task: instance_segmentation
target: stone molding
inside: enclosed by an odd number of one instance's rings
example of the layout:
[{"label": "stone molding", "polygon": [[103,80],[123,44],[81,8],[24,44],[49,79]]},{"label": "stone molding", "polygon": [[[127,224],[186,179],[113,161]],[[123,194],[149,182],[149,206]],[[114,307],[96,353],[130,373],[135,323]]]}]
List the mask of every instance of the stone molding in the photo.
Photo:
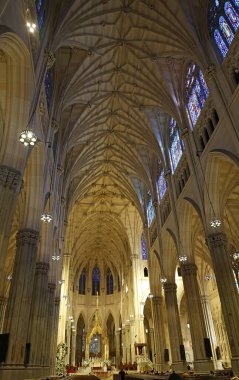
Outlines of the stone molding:
[{"label": "stone molding", "polygon": [[27,244],[28,245],[37,246],[37,245],[39,241],[39,232],[31,229],[25,229],[18,231],[18,232],[16,236],[16,243],[17,247]]},{"label": "stone molding", "polygon": [[14,192],[19,193],[22,185],[22,176],[20,172],[12,168],[5,166],[0,166],[0,185],[4,187],[14,191]]},{"label": "stone molding", "polygon": [[208,244],[209,249],[213,249],[221,247],[226,247],[227,245],[227,238],[225,234],[221,232],[216,233],[212,234],[211,234],[207,236],[206,241],[207,246]]},{"label": "stone molding", "polygon": [[47,69],[48,69],[52,68],[56,60],[54,53],[46,49],[45,50],[45,55],[47,59]]},{"label": "stone molding", "polygon": [[43,262],[37,262],[36,265],[36,272],[39,273],[43,274],[47,274],[47,273],[49,269],[49,263]]},{"label": "stone molding", "polygon": [[171,293],[175,293],[176,294],[177,289],[177,285],[174,283],[167,283],[167,282],[163,284],[164,292],[167,294]]},{"label": "stone molding", "polygon": [[205,68],[204,75],[206,80],[210,80],[214,78],[216,75],[216,68],[214,64],[209,65],[206,69]]},{"label": "stone molding", "polygon": [[55,297],[55,305],[58,307],[60,303],[60,297]]},{"label": "stone molding", "polygon": [[152,301],[154,305],[162,305],[163,301],[163,297],[161,296],[154,296],[152,299]]},{"label": "stone molding", "polygon": [[54,283],[48,283],[48,289],[50,293],[54,293],[54,292],[56,288],[56,284]]},{"label": "stone molding", "polygon": [[186,264],[182,264],[181,267],[182,274],[183,276],[192,275],[196,275],[197,271],[197,266],[193,263],[184,263]]}]

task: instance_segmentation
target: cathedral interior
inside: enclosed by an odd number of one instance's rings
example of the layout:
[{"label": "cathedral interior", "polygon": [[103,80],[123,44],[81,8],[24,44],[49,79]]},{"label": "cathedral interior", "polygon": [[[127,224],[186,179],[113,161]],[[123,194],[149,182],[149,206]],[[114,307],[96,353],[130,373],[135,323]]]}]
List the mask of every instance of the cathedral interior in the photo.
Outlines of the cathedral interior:
[{"label": "cathedral interior", "polygon": [[0,380],[43,379],[59,375],[68,368],[79,370],[91,365],[100,368],[105,366],[140,371],[148,366],[156,372],[174,371],[183,373],[190,367],[196,373],[220,372],[228,368],[239,374],[239,33],[239,0],[0,0]]}]

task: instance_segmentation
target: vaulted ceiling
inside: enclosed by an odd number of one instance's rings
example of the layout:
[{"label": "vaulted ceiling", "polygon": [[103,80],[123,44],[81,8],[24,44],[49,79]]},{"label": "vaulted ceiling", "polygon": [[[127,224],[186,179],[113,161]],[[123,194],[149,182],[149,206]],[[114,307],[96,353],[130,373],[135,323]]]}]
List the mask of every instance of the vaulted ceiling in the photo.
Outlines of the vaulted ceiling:
[{"label": "vaulted ceiling", "polygon": [[62,161],[65,179],[64,187],[68,204],[68,216],[75,227],[69,230],[72,249],[75,249],[76,257],[90,257],[100,252],[105,255],[111,254],[116,265],[120,256],[123,261],[126,254],[129,237],[126,232],[124,220],[126,214],[133,216],[143,216],[142,206],[144,193],[151,188],[152,178],[156,178],[160,168],[165,165],[161,148],[167,143],[168,134],[167,121],[168,115],[173,115],[180,124],[182,117],[179,111],[183,104],[183,75],[187,62],[192,59],[202,63],[204,58],[200,50],[200,42],[204,37],[206,28],[207,0],[201,0],[103,0],[76,0],[66,2],[60,11],[61,17],[55,28],[52,45],[56,53],[55,76],[57,90],[55,94],[55,118],[59,121],[62,147]]}]

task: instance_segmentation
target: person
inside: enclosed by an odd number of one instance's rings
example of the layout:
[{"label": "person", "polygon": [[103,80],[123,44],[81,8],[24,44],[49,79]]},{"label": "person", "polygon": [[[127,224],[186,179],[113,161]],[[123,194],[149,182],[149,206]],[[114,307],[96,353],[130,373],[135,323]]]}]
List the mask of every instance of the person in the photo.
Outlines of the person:
[{"label": "person", "polygon": [[234,375],[233,371],[231,369],[230,374],[230,380],[239,380],[239,377]]},{"label": "person", "polygon": [[125,372],[122,366],[120,372],[119,370],[120,380],[125,380]]},{"label": "person", "polygon": [[181,380],[181,378],[177,373],[176,374],[174,370],[170,375],[169,374],[168,380]]}]

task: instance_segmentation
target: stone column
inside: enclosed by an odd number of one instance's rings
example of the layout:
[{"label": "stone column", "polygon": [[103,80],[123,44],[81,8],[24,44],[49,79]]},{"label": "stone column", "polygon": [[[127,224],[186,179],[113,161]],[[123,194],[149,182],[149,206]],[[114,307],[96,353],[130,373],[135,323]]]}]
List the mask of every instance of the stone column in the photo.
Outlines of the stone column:
[{"label": "stone column", "polygon": [[161,296],[153,296],[155,297],[151,298],[152,302],[152,310],[154,329],[154,333],[155,351],[156,355],[155,360],[156,365],[155,363],[156,370],[161,371],[159,372],[164,371],[167,367],[167,362],[166,364],[164,360],[164,356],[165,342],[165,333],[164,329],[163,312],[163,297]]},{"label": "stone column", "polygon": [[205,295],[204,295],[200,297],[202,298],[201,299],[206,327],[207,334],[210,339],[212,350],[213,355],[214,367],[217,369],[222,369],[221,362],[222,361],[217,360],[215,349],[217,345],[216,339],[216,335],[215,331],[214,326],[211,309],[209,296]]},{"label": "stone column", "polygon": [[29,324],[30,311],[36,262],[36,255],[40,232],[28,229],[24,229],[17,233],[16,242],[17,247],[12,280],[9,297],[9,301],[7,306],[6,315],[4,326],[4,331],[10,333],[7,358],[7,364],[23,364]]},{"label": "stone column", "polygon": [[6,308],[7,302],[7,298],[5,297],[0,297],[0,333],[2,332],[4,320]]},{"label": "stone column", "polygon": [[44,335],[44,330],[45,326],[44,322],[46,307],[45,308],[46,300],[48,278],[47,276],[49,268],[49,264],[45,262],[37,262],[36,265],[35,276],[33,288],[33,293],[31,309],[30,318],[30,323],[29,327],[28,340],[31,344],[30,357],[29,365],[40,365],[41,363],[43,344],[44,343],[42,338]]},{"label": "stone column", "polygon": [[174,283],[166,283],[162,286],[164,287],[167,316],[169,336],[171,352],[172,362],[172,366],[173,370],[178,371],[182,371],[186,370],[186,362],[185,358],[182,358],[180,348],[184,353],[184,348],[181,327],[176,293],[177,289],[177,285]]},{"label": "stone column", "polygon": [[181,266],[182,273],[185,295],[187,304],[188,314],[190,325],[190,329],[192,341],[192,345],[194,356],[194,365],[195,371],[199,372],[203,372],[208,371],[213,369],[213,364],[211,359],[206,356],[206,352],[204,344],[204,340],[207,336],[202,307],[197,279],[197,266],[193,263],[186,263]]},{"label": "stone column", "polygon": [[120,331],[116,331],[115,333],[116,343],[116,367],[119,368],[120,366],[121,361],[121,357],[120,352],[121,352],[120,343]]},{"label": "stone column", "polygon": [[54,317],[54,311],[55,293],[56,285],[53,283],[48,283],[48,291],[46,316],[47,316],[46,320],[47,324],[45,330],[44,343],[45,341],[44,346],[43,350],[44,350],[43,354],[44,360],[43,359],[43,364],[47,366],[50,366],[50,362],[51,344],[53,332],[53,327],[54,327],[53,323]]},{"label": "stone column", "polygon": [[21,187],[22,181],[22,177],[20,172],[12,168],[5,166],[0,166],[0,219],[1,223],[0,230],[0,286],[0,296],[3,296],[3,287],[4,283],[3,278],[4,268],[6,259],[8,244],[9,239],[11,231],[12,221],[15,210],[17,198]]},{"label": "stone column", "polygon": [[153,328],[149,328],[148,335],[149,333],[151,345],[152,355],[152,361],[154,365],[155,368],[156,357],[155,348],[154,334],[154,330]]},{"label": "stone column", "polygon": [[222,309],[224,319],[229,340],[232,357],[232,367],[235,372],[239,374],[239,297],[233,275],[232,268],[230,261],[230,258],[227,252],[227,241],[225,233],[218,232],[220,233],[209,234],[206,240],[210,250],[220,298]]},{"label": "stone column", "polygon": [[71,363],[74,367],[75,366],[75,362],[76,350],[76,333],[74,332],[72,332],[71,347]]},{"label": "stone column", "polygon": [[54,318],[53,333],[51,345],[51,368],[52,366],[55,370],[56,355],[57,349],[57,336],[58,332],[59,316],[60,299],[59,297],[55,297],[54,310]]}]

